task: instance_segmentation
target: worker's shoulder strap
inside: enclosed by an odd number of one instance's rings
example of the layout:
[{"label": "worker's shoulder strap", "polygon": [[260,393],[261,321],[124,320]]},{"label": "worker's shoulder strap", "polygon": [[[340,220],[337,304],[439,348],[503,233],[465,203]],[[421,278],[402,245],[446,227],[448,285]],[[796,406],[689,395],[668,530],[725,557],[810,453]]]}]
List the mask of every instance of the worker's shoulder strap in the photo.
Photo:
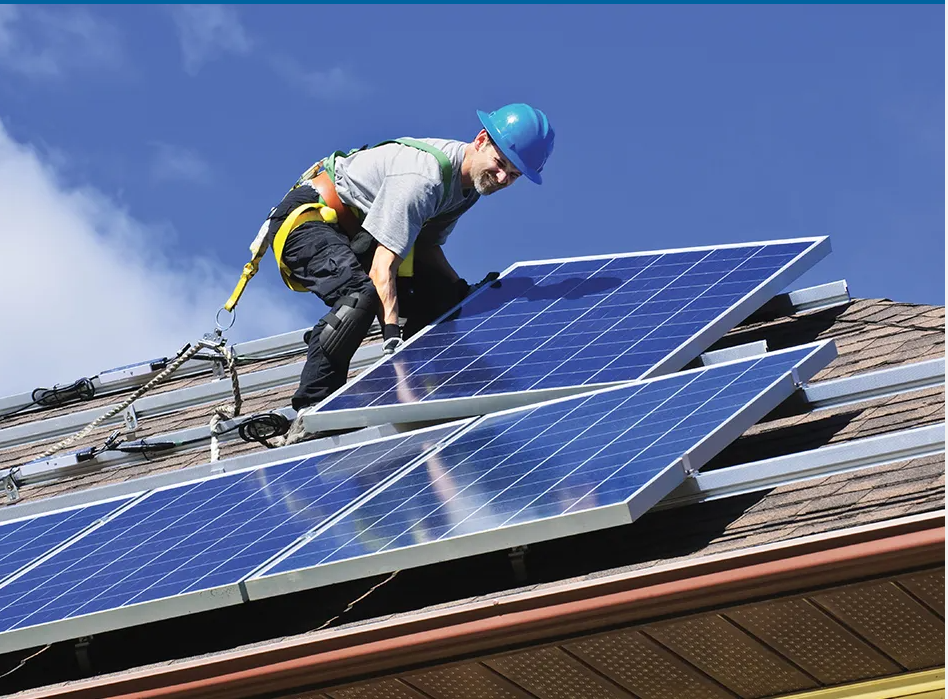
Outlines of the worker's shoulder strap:
[{"label": "worker's shoulder strap", "polygon": [[436,158],[440,168],[443,187],[442,195],[439,207],[443,205],[450,195],[453,177],[453,166],[450,160],[445,153],[438,148],[417,139],[405,138],[400,138],[390,142],[393,142],[412,147],[430,154]]}]

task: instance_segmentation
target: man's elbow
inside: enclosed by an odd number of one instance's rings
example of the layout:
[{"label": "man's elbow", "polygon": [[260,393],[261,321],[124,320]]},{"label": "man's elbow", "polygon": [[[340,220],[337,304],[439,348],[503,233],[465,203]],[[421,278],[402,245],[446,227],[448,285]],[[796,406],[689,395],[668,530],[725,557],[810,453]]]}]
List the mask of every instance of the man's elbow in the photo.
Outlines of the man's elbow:
[{"label": "man's elbow", "polygon": [[389,283],[391,279],[395,277],[401,261],[397,257],[389,262],[387,261],[380,264],[373,264],[369,272],[370,279],[377,285],[383,285]]},{"label": "man's elbow", "polygon": [[388,268],[375,265],[373,265],[369,272],[369,277],[375,285],[377,287],[384,286],[390,278],[390,272]]}]

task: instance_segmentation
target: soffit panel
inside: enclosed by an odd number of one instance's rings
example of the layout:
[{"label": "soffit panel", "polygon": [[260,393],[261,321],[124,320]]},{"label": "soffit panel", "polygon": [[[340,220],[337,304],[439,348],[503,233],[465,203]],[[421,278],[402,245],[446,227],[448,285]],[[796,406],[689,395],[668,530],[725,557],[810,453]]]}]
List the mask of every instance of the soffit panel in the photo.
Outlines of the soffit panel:
[{"label": "soffit panel", "polygon": [[944,622],[929,610],[892,582],[875,582],[818,594],[811,596],[815,602],[890,657],[908,669],[917,670],[939,666],[944,663]]},{"label": "soffit panel", "polygon": [[599,676],[591,669],[558,647],[547,647],[504,656],[484,662],[488,666],[541,699],[574,699],[579,696],[585,699],[628,699],[631,695]]},{"label": "soffit panel", "polygon": [[411,675],[404,677],[410,684],[418,688],[434,699],[481,699],[488,697],[495,699],[536,699],[531,695],[476,661],[466,664],[456,665]]},{"label": "soffit panel", "polygon": [[771,650],[719,615],[709,614],[647,627],[647,634],[683,657],[713,678],[745,699],[768,696],[776,693],[815,688],[817,683]]},{"label": "soffit panel", "polygon": [[936,571],[929,571],[908,575],[898,579],[898,583],[920,600],[943,619],[945,610],[945,570]]},{"label": "soffit panel", "polygon": [[564,646],[572,653],[642,699],[680,699],[685,696],[694,699],[733,699],[733,694],[708,678],[694,667],[638,631],[626,630],[575,641]]},{"label": "soffit panel", "polygon": [[840,684],[900,672],[900,667],[805,599],[786,599],[757,604],[725,613],[728,618],[783,655],[825,685]]}]

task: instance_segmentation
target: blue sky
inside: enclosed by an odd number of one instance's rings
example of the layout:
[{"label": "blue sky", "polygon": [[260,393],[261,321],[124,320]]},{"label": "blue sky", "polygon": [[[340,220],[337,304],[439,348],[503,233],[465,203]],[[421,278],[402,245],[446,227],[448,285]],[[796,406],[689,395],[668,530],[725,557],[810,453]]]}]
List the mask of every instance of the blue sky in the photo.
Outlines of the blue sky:
[{"label": "blue sky", "polygon": [[[540,188],[526,181],[483,201],[462,219],[445,251],[469,281],[520,260],[831,234],[834,252],[794,286],[846,278],[854,295],[943,305],[945,292],[944,6],[457,6],[241,7],[24,7],[0,9],[0,213],[3,244],[22,261],[0,284],[4,297],[18,300],[5,310],[2,365],[23,367],[18,376],[0,380],[0,395],[142,358],[168,354],[206,330],[235,281],[260,222],[302,170],[327,152],[406,135],[471,139],[479,128],[474,111],[522,100],[546,110],[558,136]],[[242,301],[234,340],[304,327],[324,313],[317,299],[285,290],[269,258]],[[53,328],[72,343],[71,359],[54,347],[38,350],[34,339]]]}]

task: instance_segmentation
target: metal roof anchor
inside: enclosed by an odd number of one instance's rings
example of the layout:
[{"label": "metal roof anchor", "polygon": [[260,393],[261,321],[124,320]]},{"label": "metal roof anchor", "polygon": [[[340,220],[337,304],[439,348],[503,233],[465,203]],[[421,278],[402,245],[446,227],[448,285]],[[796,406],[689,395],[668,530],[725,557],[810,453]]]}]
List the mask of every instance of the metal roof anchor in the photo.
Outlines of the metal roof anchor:
[{"label": "metal roof anchor", "polygon": [[514,547],[508,552],[508,558],[511,564],[515,580],[519,583],[526,583],[528,576],[525,560],[526,554],[529,546],[523,545]]},{"label": "metal roof anchor", "polygon": [[129,405],[123,413],[123,417],[125,429],[125,433],[130,436],[134,436],[139,425],[137,414],[133,405]]},{"label": "metal roof anchor", "polygon": [[15,502],[19,500],[19,484],[15,476],[13,468],[3,477],[3,485],[7,495],[7,499],[11,502]]}]

